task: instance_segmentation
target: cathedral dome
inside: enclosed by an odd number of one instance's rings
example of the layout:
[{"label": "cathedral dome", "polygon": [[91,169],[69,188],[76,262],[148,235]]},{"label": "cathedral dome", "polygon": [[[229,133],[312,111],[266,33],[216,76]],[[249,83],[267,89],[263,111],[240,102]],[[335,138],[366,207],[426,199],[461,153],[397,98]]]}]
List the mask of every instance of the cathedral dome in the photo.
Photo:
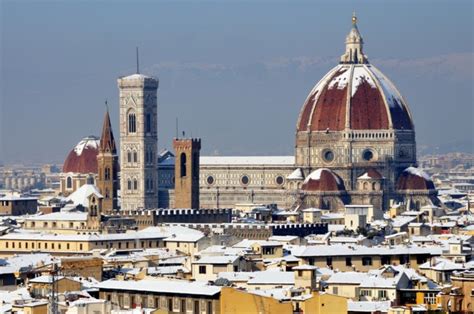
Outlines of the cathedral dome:
[{"label": "cathedral dome", "polygon": [[385,130],[392,129],[409,130],[413,129],[413,124],[406,104],[403,98],[391,81],[372,65],[368,64],[339,64],[328,73],[312,90],[306,100],[300,113],[297,125],[297,131],[341,131],[345,129],[364,130]]},{"label": "cathedral dome", "polygon": [[64,163],[63,168],[63,172],[66,173],[70,172],[75,173],[97,173],[98,171],[97,154],[98,156],[100,142],[98,138],[94,136],[89,136],[82,139],[71,151],[68,155]]},{"label": "cathedral dome", "polygon": [[423,170],[413,167],[408,167],[401,173],[398,179],[396,184],[397,190],[434,190],[435,188],[434,184],[430,177]]},{"label": "cathedral dome", "polygon": [[413,123],[406,102],[392,82],[379,70],[369,63],[362,50],[363,40],[357,28],[355,15],[352,28],[346,39],[346,52],[341,58],[341,62],[324,76],[311,91],[305,101],[298,118],[297,127],[298,132],[355,130],[413,130]]},{"label": "cathedral dome", "polygon": [[325,168],[320,168],[310,173],[306,178],[301,188],[306,191],[341,191],[345,190],[344,183],[342,179],[339,176],[329,169]]}]

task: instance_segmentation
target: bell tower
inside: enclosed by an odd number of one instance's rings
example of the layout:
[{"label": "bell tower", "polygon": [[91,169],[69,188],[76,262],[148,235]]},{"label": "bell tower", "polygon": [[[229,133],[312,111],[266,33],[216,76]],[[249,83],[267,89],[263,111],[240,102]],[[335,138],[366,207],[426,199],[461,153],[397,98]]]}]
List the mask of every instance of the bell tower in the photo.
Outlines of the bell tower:
[{"label": "bell tower", "polygon": [[107,107],[106,115],[105,113],[97,160],[98,166],[98,174],[97,185],[103,197],[102,202],[102,209],[106,212],[110,212],[118,209],[117,197],[118,185],[118,175],[119,167],[117,151],[115,142],[110,121],[109,112]]},{"label": "bell tower", "polygon": [[175,179],[174,202],[174,208],[186,208],[199,209],[199,164],[201,144],[201,139],[197,138],[187,139],[179,139],[175,138],[173,141],[173,145],[175,150]]},{"label": "bell tower", "polygon": [[120,139],[121,193],[121,208],[127,210],[158,208],[157,169],[157,98],[158,80],[138,73],[138,66],[137,73],[129,76],[118,78],[118,84],[120,95]]}]

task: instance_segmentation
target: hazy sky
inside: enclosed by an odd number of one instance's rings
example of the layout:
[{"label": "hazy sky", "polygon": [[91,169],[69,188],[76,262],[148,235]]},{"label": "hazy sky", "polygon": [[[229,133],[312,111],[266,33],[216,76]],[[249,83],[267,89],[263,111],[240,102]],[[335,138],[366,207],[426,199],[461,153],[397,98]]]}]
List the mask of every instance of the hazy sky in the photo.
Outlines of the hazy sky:
[{"label": "hazy sky", "polygon": [[473,1],[265,1],[166,2],[146,1],[1,1],[0,162],[62,162],[69,151],[83,137],[90,134],[99,135],[104,112],[104,100],[108,98],[115,135],[118,139],[118,100],[117,77],[135,72],[135,46],[140,46],[141,73],[157,76],[160,80],[158,95],[159,148],[170,148],[175,131],[175,120],[178,116],[180,127],[189,135],[202,137],[204,154],[238,155],[293,154],[296,119],[307,94],[318,80],[337,63],[344,50],[344,39],[350,29],[352,12],[356,9],[368,59],[390,77],[407,100],[415,120],[419,151],[473,150],[473,74],[474,70]]}]

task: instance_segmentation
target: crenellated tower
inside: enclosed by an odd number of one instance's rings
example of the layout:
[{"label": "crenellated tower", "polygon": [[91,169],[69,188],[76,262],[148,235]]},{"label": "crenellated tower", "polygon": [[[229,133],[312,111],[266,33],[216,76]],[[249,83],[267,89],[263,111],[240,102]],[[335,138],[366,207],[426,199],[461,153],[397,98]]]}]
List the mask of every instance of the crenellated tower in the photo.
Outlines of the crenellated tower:
[{"label": "crenellated tower", "polygon": [[175,151],[175,173],[174,208],[186,208],[199,209],[199,164],[201,144],[201,139],[175,139],[173,140],[173,144]]}]

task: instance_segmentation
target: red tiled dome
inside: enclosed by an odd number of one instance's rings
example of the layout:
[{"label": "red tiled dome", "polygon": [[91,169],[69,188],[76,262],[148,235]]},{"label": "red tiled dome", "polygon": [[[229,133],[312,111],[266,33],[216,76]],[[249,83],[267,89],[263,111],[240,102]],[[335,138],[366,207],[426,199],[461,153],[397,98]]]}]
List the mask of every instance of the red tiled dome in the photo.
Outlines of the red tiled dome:
[{"label": "red tiled dome", "polygon": [[326,168],[321,168],[314,171],[307,176],[301,188],[306,191],[341,191],[345,190],[344,183],[342,179],[336,174],[332,171]]},{"label": "red tiled dome", "polygon": [[399,177],[396,184],[397,190],[431,190],[435,189],[434,183],[431,179],[425,172],[420,169],[413,167],[409,167],[402,172]]},{"label": "red tiled dome", "polygon": [[75,173],[98,173],[98,168],[97,157],[99,150],[99,139],[93,136],[89,136],[81,140],[68,155],[64,163],[63,168],[63,172],[66,173],[70,172]]},{"label": "red tiled dome", "polygon": [[346,128],[357,130],[375,130],[398,129],[413,130],[413,124],[407,107],[403,98],[391,81],[372,65],[367,64],[340,64],[330,71],[312,90],[306,100],[300,113],[297,125],[297,131],[324,131],[328,129],[332,131],[340,131]]}]

